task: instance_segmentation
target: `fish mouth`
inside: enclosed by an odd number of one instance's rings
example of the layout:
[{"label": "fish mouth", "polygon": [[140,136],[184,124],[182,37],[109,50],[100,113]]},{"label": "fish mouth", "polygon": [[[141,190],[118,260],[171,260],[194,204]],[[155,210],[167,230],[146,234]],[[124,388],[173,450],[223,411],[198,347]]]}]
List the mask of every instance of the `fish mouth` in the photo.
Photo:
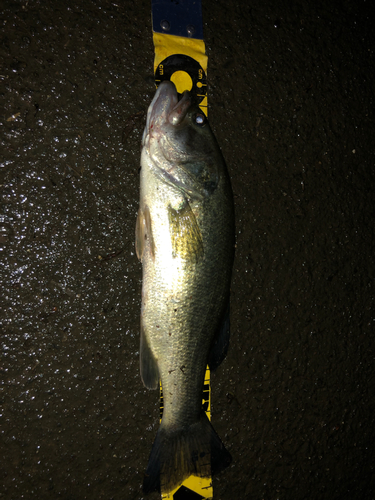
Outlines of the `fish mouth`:
[{"label": "fish mouth", "polygon": [[142,144],[145,145],[146,141],[152,138],[157,138],[162,132],[162,128],[169,125],[176,126],[182,122],[191,104],[191,100],[190,93],[186,90],[179,101],[178,94],[175,85],[170,81],[165,81],[160,84],[152,101],[149,107],[147,115],[147,121],[143,137]]}]

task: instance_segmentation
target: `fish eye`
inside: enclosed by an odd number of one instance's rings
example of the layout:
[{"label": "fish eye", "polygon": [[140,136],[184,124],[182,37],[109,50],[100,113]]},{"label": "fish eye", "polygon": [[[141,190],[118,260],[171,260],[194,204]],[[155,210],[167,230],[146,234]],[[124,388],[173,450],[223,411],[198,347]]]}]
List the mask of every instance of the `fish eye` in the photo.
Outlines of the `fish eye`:
[{"label": "fish eye", "polygon": [[194,120],[195,124],[201,127],[202,127],[207,123],[207,119],[204,113],[196,113],[193,117],[193,122]]}]

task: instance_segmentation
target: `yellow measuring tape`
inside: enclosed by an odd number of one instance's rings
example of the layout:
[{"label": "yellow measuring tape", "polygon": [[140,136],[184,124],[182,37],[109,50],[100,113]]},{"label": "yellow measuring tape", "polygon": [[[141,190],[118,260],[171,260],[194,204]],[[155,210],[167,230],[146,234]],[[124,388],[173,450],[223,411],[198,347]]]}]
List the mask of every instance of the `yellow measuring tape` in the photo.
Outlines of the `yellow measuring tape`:
[{"label": "yellow measuring tape", "polygon": [[[172,2],[168,0],[152,0],[153,39],[155,51],[154,67],[155,81],[157,87],[163,80],[169,80],[174,83],[179,94],[187,90],[196,96],[196,101],[203,112],[207,115],[207,57],[204,43],[200,0],[186,0],[178,2]],[[212,481],[210,477],[200,477],[192,475],[172,491],[161,491],[162,499],[175,500],[179,498],[190,499],[200,499],[211,500],[213,496]],[[211,421],[210,371],[207,365],[204,383],[204,387],[202,399],[202,407]],[[163,412],[163,401],[162,388],[160,384],[160,420]]]},{"label": "yellow measuring tape", "polygon": [[207,66],[207,57],[205,53],[205,45],[203,41],[195,39],[163,34],[154,32],[153,37],[155,52],[154,66],[155,82],[157,87],[162,80],[171,80],[175,85],[178,93],[182,94],[184,90],[189,90],[198,97],[198,103],[203,112],[207,115],[207,84],[206,80]]}]

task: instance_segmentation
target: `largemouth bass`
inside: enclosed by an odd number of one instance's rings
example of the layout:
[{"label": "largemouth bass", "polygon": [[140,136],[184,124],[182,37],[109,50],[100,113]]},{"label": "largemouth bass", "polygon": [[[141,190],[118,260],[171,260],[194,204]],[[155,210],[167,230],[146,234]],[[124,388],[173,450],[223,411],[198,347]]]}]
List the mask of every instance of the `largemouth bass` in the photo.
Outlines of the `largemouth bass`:
[{"label": "largemouth bass", "polygon": [[136,227],[136,251],[143,268],[140,351],[140,370],[144,385],[150,389],[156,389],[162,381],[164,407],[162,420],[151,452],[143,486],[145,493],[156,490],[170,491],[192,474],[205,478],[225,468],[230,462],[231,458],[202,409],[202,391],[207,362],[213,370],[225,356],[229,339],[229,294],[234,251],[234,219],[233,196],[225,162],[205,116],[186,91],[179,100],[174,84],[168,81],[161,83],[149,108],[142,143],[140,201]]}]

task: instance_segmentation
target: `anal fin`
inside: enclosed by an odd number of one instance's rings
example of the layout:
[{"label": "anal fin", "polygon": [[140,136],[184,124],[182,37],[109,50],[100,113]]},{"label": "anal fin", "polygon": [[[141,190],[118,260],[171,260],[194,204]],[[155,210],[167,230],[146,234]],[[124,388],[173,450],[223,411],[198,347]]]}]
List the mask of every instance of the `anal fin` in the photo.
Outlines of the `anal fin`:
[{"label": "anal fin", "polygon": [[148,344],[147,338],[143,326],[141,319],[140,338],[140,371],[142,380],[145,387],[152,390],[156,389],[159,385],[159,372],[157,362]]}]

